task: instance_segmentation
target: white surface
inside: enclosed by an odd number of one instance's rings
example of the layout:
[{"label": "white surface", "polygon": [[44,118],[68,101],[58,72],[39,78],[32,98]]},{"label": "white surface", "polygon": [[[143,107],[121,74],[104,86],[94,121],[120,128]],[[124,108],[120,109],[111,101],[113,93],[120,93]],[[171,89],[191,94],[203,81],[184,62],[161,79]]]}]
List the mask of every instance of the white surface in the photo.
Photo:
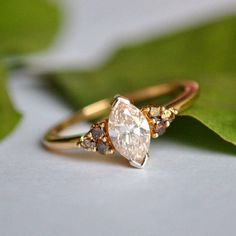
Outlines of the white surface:
[{"label": "white surface", "polygon": [[[70,111],[48,91],[40,81],[22,72],[12,75],[10,91],[19,110],[24,114],[24,118],[14,133],[0,145],[0,236],[32,236],[101,235],[178,235],[182,236],[203,235],[235,235],[236,200],[236,160],[228,154],[216,153],[198,148],[189,147],[166,140],[153,144],[150,151],[151,159],[145,169],[141,170],[130,168],[125,159],[82,155],[75,157],[61,156],[47,152],[40,145],[40,140],[46,130],[57,121],[68,115]],[[87,1],[65,0],[63,4],[67,6],[67,13],[70,17],[67,23],[68,27],[63,31],[57,44],[48,54],[33,60],[34,64],[39,63],[43,66],[66,65],[77,59],[80,65],[92,63],[104,55],[104,48],[110,47],[117,38],[130,38],[140,36],[145,37],[154,31],[158,33],[171,29],[175,25],[197,21],[235,6],[235,1],[179,1],[124,1]],[[57,58],[54,64],[48,63]]]}]

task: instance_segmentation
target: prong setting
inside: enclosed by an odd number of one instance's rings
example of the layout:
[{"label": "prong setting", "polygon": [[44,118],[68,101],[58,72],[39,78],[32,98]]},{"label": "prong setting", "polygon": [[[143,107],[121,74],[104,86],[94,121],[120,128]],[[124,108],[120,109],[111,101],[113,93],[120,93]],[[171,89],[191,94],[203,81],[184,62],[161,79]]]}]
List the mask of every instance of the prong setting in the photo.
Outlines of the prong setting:
[{"label": "prong setting", "polygon": [[129,161],[130,165],[136,168],[143,169],[146,164],[149,158],[149,153],[145,153],[147,154],[145,155],[142,162],[140,163],[134,160],[131,160]]},{"label": "prong setting", "polygon": [[166,129],[174,119],[176,114],[178,113],[176,109],[170,108],[151,106],[145,107],[140,110],[130,103],[129,99],[119,95],[114,98],[112,105],[112,109],[108,120],[92,125],[90,130],[86,135],[82,136],[77,146],[85,149],[89,151],[98,152],[105,155],[112,154],[117,151],[124,157],[129,160],[130,165],[137,168],[143,168],[145,165],[149,157],[148,151],[150,142],[150,138],[157,138],[164,133]]},{"label": "prong setting", "polygon": [[133,166],[137,166],[139,169],[141,164],[144,160],[149,148],[151,135],[150,132],[150,128],[147,119],[141,111],[131,103],[128,99],[124,97],[118,96],[115,100],[112,105],[112,109],[109,117],[108,124],[108,130],[111,141],[115,149],[124,157],[130,161]]},{"label": "prong setting", "polygon": [[113,100],[112,103],[112,108],[116,106],[117,103],[122,102],[128,105],[130,104],[130,100],[125,97],[124,97],[120,95],[116,95]]},{"label": "prong setting", "polygon": [[113,145],[112,145],[108,136],[107,127],[107,120],[104,121],[99,123],[97,123],[92,125],[90,131],[80,138],[80,140],[78,144],[77,145],[78,147],[82,147],[86,150],[94,152],[99,152],[99,153],[104,155],[113,154],[115,150],[114,149]]},{"label": "prong setting", "polygon": [[142,108],[142,111],[143,113],[146,117],[148,121],[150,126],[151,134],[152,138],[157,138],[163,134],[170,125],[171,123],[175,118],[175,117],[178,113],[178,112],[175,108],[171,107],[172,108],[167,108],[163,106],[148,106],[148,108],[146,107]]}]

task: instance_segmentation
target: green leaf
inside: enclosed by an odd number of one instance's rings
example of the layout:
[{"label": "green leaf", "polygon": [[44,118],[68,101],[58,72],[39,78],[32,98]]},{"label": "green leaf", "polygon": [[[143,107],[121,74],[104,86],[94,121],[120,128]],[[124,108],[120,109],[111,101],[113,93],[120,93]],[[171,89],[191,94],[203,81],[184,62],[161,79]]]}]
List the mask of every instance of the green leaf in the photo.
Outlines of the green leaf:
[{"label": "green leaf", "polygon": [[59,10],[57,6],[50,1],[42,0],[9,0],[1,2],[0,13],[0,86],[0,120],[1,124],[0,129],[0,140],[12,130],[20,119],[20,114],[14,109],[10,100],[7,94],[5,82],[8,68],[4,64],[4,58],[17,55],[34,52],[42,49],[48,46],[52,41],[58,29],[59,21]]},{"label": "green leaf", "polygon": [[11,131],[16,125],[20,119],[20,114],[14,109],[12,104],[9,98],[5,87],[5,83],[6,71],[2,63],[0,61],[0,86],[1,90],[0,97],[0,125],[1,123],[0,130],[0,139],[1,139]]},{"label": "green leaf", "polygon": [[23,53],[29,53],[40,50],[48,46],[53,40],[58,29],[59,23],[59,10],[53,1],[45,0],[9,0],[1,2],[0,13],[0,54],[1,56],[5,55],[9,56],[9,54],[13,55]]},{"label": "green leaf", "polygon": [[[199,97],[191,108],[181,115],[193,117],[212,130],[225,140],[236,145],[236,35],[236,16],[229,16],[204,25],[148,41],[129,45],[119,50],[103,65],[90,71],[67,72],[55,74],[52,78],[53,85],[58,87],[61,94],[77,109],[89,103],[108,96],[112,96],[118,93],[124,94],[136,89],[163,82],[184,79],[196,80],[200,83],[201,93]],[[183,121],[183,131],[192,127],[186,127]]]}]

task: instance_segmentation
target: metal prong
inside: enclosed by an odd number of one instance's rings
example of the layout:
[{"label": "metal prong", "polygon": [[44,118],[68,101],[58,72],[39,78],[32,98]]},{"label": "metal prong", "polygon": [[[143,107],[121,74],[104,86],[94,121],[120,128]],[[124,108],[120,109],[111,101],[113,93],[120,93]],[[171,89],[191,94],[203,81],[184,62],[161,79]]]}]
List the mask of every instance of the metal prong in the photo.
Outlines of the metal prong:
[{"label": "metal prong", "polygon": [[130,100],[127,98],[120,95],[116,95],[113,100],[112,103],[112,107],[114,107],[117,103],[121,101],[127,104],[130,104]]},{"label": "metal prong", "polygon": [[150,136],[153,138],[158,138],[159,136],[159,134],[158,133],[154,133]]},{"label": "metal prong", "polygon": [[168,121],[166,121],[166,127],[169,127],[170,126],[170,122]]},{"label": "metal prong", "polygon": [[139,163],[133,160],[131,160],[129,161],[130,165],[131,165],[136,168],[139,168],[140,169],[144,167],[147,162],[147,161],[149,158],[149,154],[147,153],[144,158],[142,163]]}]

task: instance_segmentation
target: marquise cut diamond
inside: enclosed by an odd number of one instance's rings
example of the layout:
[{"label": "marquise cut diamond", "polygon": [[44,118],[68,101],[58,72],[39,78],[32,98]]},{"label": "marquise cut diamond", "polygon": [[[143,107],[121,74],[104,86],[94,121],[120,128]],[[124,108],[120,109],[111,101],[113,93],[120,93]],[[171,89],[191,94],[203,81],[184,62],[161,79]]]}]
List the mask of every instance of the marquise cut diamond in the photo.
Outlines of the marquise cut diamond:
[{"label": "marquise cut diamond", "polygon": [[144,161],[148,152],[149,147],[150,143],[150,128],[148,122],[146,118],[140,110],[128,101],[130,100],[120,97],[115,100],[116,101],[112,108],[109,118],[108,125],[109,135],[111,139],[112,143],[117,151],[123,156],[129,160],[137,163],[141,165]]}]

